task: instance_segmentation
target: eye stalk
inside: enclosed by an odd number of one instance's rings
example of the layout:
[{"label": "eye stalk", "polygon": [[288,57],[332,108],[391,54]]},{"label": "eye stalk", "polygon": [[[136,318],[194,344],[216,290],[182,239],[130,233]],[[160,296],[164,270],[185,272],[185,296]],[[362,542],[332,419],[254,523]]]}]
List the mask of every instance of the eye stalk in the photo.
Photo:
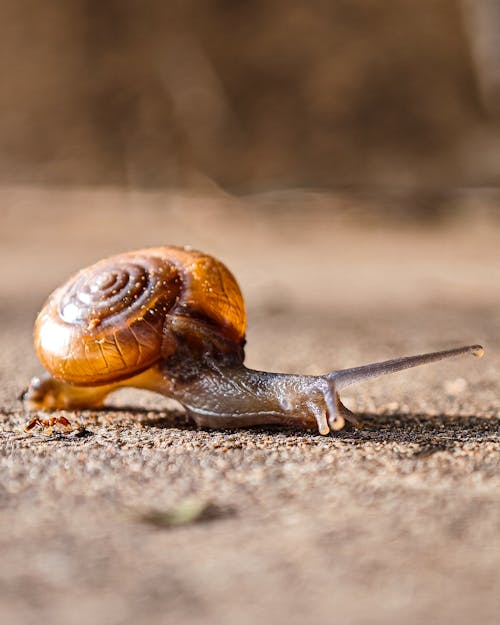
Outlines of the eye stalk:
[{"label": "eye stalk", "polygon": [[[339,391],[351,385],[368,379],[402,371],[406,369],[468,354],[481,358],[484,354],[484,348],[480,345],[473,345],[453,349],[388,360],[358,367],[329,372],[324,378],[328,381],[329,391],[325,397],[328,408],[328,424],[333,431],[343,429],[346,420],[356,427],[361,427],[362,423],[357,418],[340,400]],[[318,423],[320,433],[326,433],[325,422]]]},{"label": "eye stalk", "polygon": [[480,359],[484,354],[484,348],[480,345],[472,345],[453,349],[422,354],[413,356],[399,358],[370,364],[364,366],[330,372],[326,377],[334,383],[338,391],[350,385],[371,378],[397,372],[425,364],[429,364],[440,360],[452,358],[466,354],[471,354]]}]

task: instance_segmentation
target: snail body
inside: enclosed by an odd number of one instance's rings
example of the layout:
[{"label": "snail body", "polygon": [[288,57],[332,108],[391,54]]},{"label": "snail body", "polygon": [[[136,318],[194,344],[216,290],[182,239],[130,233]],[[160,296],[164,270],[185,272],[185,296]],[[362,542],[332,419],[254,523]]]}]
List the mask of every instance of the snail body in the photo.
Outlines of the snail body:
[{"label": "snail body", "polygon": [[238,427],[265,424],[283,424],[306,428],[317,427],[322,434],[341,429],[347,420],[358,427],[360,421],[340,402],[339,391],[357,381],[466,353],[482,355],[482,347],[477,345],[403,358],[315,376],[271,373],[249,369],[244,364],[246,316],[243,298],[235,278],[221,262],[206,254],[186,248],[166,246],[139,250],[105,259],[79,272],[49,297],[36,320],[34,334],[36,352],[47,373],[33,379],[24,396],[27,409],[69,409],[101,406],[108,394],[121,387],[128,386],[148,389],[179,401],[197,424],[210,427]]}]

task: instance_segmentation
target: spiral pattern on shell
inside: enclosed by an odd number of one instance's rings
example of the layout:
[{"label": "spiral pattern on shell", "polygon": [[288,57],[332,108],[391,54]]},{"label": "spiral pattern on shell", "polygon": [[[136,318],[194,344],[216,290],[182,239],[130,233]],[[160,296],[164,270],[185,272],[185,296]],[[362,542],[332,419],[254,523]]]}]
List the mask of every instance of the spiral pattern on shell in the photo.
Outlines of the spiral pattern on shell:
[{"label": "spiral pattern on shell", "polygon": [[111,267],[98,268],[92,272],[88,271],[80,272],[72,282],[67,287],[59,303],[59,312],[61,319],[67,323],[86,325],[90,322],[95,324],[109,321],[109,318],[119,314],[125,309],[129,310],[142,306],[149,294],[150,284],[150,275],[145,267],[137,263],[125,262]]},{"label": "spiral pattern on shell", "polygon": [[[81,271],[50,296],[35,322],[35,345],[42,364],[56,377],[77,385],[96,385],[119,381],[137,374],[174,351],[176,342],[172,329],[206,327],[239,344],[243,344],[246,320],[242,297],[236,282],[228,270],[220,262],[205,254],[172,247],[161,247],[141,250],[105,259]],[[177,322],[184,319],[184,325]]]}]

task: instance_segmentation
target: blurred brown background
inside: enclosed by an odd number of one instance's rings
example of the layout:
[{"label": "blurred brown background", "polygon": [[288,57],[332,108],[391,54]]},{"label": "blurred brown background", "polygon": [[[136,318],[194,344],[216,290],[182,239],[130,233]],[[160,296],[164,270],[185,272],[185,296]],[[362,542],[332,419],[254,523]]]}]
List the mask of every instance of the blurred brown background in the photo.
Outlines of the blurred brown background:
[{"label": "blurred brown background", "polygon": [[381,2],[370,0],[276,0],[254,1],[214,0],[106,0],[57,0],[48,4],[27,0],[0,1],[0,58],[2,79],[0,89],[0,176],[3,182],[189,188],[219,187],[240,192],[295,186],[395,185],[410,189],[494,185],[500,183],[500,9],[497,0],[404,0]]}]

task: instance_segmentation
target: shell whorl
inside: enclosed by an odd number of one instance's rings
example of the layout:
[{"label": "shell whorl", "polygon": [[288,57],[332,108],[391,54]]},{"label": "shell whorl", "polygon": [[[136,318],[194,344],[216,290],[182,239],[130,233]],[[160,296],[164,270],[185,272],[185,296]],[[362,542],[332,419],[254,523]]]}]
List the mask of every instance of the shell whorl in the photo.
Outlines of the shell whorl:
[{"label": "shell whorl", "polygon": [[114,316],[118,315],[124,310],[140,309],[150,294],[151,284],[150,274],[145,266],[136,262],[130,262],[118,263],[108,263],[101,267],[97,265],[87,270],[80,272],[66,287],[60,299],[58,309],[61,319],[66,323],[84,326],[105,323],[111,321]]},{"label": "shell whorl", "polygon": [[205,254],[172,247],[161,247],[141,250],[108,258],[82,270],[51,295],[38,317],[35,326],[35,344],[41,363],[55,376],[75,385],[97,385],[118,381],[137,374],[173,352],[177,344],[172,329],[174,320],[180,318],[193,326],[207,324],[217,328],[224,337],[240,344],[244,342],[245,316],[243,302],[237,283],[222,263]]}]

